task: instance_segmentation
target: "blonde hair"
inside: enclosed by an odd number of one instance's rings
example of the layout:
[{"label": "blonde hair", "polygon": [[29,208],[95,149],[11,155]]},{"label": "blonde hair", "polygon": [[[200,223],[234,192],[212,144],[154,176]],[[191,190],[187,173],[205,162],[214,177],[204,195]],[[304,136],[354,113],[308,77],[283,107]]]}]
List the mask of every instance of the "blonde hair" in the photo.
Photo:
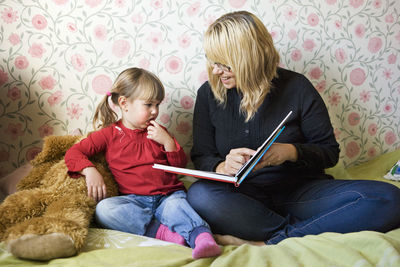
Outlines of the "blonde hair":
[{"label": "blonde hair", "polygon": [[[240,106],[240,110],[246,115],[246,121],[250,120],[254,115],[271,89],[271,82],[273,78],[277,77],[277,69],[279,62],[279,54],[274,46],[272,38],[261,20],[251,13],[246,11],[239,11],[226,14],[217,19],[214,23],[209,26],[204,36],[203,46],[207,57],[210,61],[219,63],[230,66],[236,77],[236,88],[243,96]],[[209,63],[207,67],[209,80],[214,95],[220,104],[224,104],[226,100],[227,89],[223,85],[217,75],[213,75],[213,66]]]},{"label": "blonde hair", "polygon": [[[121,72],[116,79],[110,91],[110,98],[113,104],[117,106],[119,97],[123,96],[131,100],[135,99],[154,100],[161,101],[164,99],[165,93],[164,86],[156,75],[146,70],[139,68],[130,68]],[[93,120],[93,125],[94,129],[105,128],[118,120],[118,116],[110,106],[109,102],[109,95],[106,95],[99,104],[96,109]]]}]

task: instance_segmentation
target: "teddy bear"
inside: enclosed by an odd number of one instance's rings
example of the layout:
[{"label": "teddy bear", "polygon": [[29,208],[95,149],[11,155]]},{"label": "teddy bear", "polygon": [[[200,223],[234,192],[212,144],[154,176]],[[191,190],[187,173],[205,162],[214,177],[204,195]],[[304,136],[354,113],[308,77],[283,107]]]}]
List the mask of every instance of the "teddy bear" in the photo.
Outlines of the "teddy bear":
[{"label": "teddy bear", "polygon": [[[32,168],[28,174],[18,182],[16,192],[6,197],[0,205],[0,241],[4,241],[9,252],[20,258],[35,260],[47,260],[64,257],[69,257],[78,253],[84,244],[94,214],[96,203],[94,199],[88,197],[85,178],[70,178],[64,160],[65,152],[75,143],[82,139],[82,136],[64,135],[62,136],[48,136],[44,138],[42,151],[30,162]],[[107,197],[118,195],[118,188],[108,168],[103,155],[99,154],[90,159],[103,176],[107,189]]]}]

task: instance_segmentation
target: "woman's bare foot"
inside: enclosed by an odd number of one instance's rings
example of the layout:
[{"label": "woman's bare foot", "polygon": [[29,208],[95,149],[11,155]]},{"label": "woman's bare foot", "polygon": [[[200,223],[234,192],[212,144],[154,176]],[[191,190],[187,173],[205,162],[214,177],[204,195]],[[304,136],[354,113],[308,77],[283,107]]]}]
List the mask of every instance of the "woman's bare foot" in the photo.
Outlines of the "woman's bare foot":
[{"label": "woman's bare foot", "polygon": [[239,246],[243,244],[249,244],[257,246],[262,246],[266,244],[262,241],[250,241],[242,239],[239,238],[234,236],[228,235],[224,235],[214,234],[214,238],[217,243],[221,245],[232,245]]}]

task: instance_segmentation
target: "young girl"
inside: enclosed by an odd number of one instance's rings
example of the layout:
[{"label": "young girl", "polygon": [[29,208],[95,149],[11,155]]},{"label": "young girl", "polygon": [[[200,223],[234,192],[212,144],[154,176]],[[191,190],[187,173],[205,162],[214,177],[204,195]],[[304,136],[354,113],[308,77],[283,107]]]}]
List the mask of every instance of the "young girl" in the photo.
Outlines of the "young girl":
[{"label": "young girl", "polygon": [[[194,249],[192,254],[194,258],[212,257],[220,254],[221,250],[214,240],[208,225],[192,208],[186,200],[186,193],[182,182],[174,175],[152,168],[153,163],[168,164],[181,167],[186,166],[187,160],[183,149],[164,127],[155,122],[159,112],[159,106],[164,97],[164,87],[158,78],[153,74],[143,69],[131,68],[122,72],[117,78],[111,90],[97,108],[94,118],[93,127],[97,130],[68,150],[65,156],[65,161],[71,177],[85,176],[89,195],[99,202],[96,207],[95,218],[99,225],[108,228],[136,234],[149,236],[183,245],[187,243]],[[104,151],[108,166],[119,186],[120,196],[106,198],[106,189],[102,176],[88,159],[90,156]],[[122,115],[120,121],[108,102],[110,96],[112,103],[120,107]]]}]

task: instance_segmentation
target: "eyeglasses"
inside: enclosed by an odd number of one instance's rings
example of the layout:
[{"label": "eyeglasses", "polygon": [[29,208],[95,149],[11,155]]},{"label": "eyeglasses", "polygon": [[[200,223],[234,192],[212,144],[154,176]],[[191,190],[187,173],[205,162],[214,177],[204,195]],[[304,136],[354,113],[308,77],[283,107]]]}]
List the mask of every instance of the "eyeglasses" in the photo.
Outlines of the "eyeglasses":
[{"label": "eyeglasses", "polygon": [[205,56],[207,61],[208,61],[208,62],[214,69],[216,66],[219,70],[229,72],[231,71],[231,67],[223,64],[210,61],[207,57],[208,56]]}]

